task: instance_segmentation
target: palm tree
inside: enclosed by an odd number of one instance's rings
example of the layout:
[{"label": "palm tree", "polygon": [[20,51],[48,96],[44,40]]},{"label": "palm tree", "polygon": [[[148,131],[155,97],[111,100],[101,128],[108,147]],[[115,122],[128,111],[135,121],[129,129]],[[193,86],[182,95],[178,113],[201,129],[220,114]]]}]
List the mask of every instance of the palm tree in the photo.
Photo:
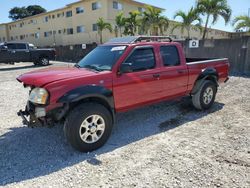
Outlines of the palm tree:
[{"label": "palm tree", "polygon": [[237,16],[233,21],[232,23],[234,27],[235,25],[235,30],[242,29],[246,28],[248,33],[249,31],[250,33],[250,17],[246,15],[240,15],[242,16]]},{"label": "palm tree", "polygon": [[205,39],[209,22],[211,16],[213,18],[212,23],[213,24],[215,24],[220,16],[223,18],[226,24],[229,22],[232,12],[227,2],[227,0],[198,0],[197,4],[197,8],[199,12],[203,15],[206,15],[206,19],[205,26],[203,34],[203,39]]},{"label": "palm tree", "polygon": [[159,35],[159,30],[160,32],[160,34],[163,35],[163,32],[166,31],[169,25],[169,21],[166,17],[161,15],[162,14],[162,10],[155,8],[151,6],[147,6],[146,10],[147,11],[143,12],[143,17],[141,21],[142,21],[142,28],[141,28],[143,32],[147,32],[150,31],[150,34],[153,35]]},{"label": "palm tree", "polygon": [[125,19],[123,12],[119,12],[121,13],[118,13],[115,19],[116,25],[117,30],[119,30],[120,36],[121,38],[122,36],[122,29],[125,25],[126,21],[126,17]]},{"label": "palm tree", "polygon": [[139,21],[138,17],[140,14],[140,12],[138,11],[131,11],[133,12],[129,12],[129,17],[127,18],[125,18],[125,24],[124,28],[125,26],[124,33],[125,35],[129,35],[134,36],[137,31],[137,27],[138,27],[140,22]]},{"label": "palm tree", "polygon": [[[181,11],[176,12],[175,16],[174,14],[174,19],[176,19],[176,17],[180,17],[182,20],[182,22],[180,23],[176,23],[172,29],[172,33],[176,28],[181,28],[181,32],[183,33],[185,28],[188,34],[188,39],[190,39],[190,32],[191,28],[197,29],[195,28],[197,28],[201,30],[201,26],[202,20],[199,16],[199,15],[196,8],[191,7],[191,9],[186,13],[180,10]],[[196,22],[199,22],[194,25],[192,25]]]},{"label": "palm tree", "polygon": [[105,30],[105,29],[110,31],[111,33],[112,31],[112,27],[110,23],[103,21],[105,20],[101,17],[100,17],[97,22],[98,32],[100,38],[100,42],[102,45],[103,41],[103,37],[102,33],[103,35],[103,30]]}]

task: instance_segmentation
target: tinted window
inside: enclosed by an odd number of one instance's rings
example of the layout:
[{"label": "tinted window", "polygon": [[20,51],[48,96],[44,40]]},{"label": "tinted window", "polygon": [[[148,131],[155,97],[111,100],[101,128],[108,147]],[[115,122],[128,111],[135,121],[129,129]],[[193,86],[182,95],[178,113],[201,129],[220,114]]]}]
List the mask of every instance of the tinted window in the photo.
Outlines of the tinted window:
[{"label": "tinted window", "polygon": [[130,64],[133,71],[133,72],[147,70],[147,69],[151,69],[155,67],[155,60],[154,53],[152,48],[143,48],[141,49],[136,49],[129,57],[125,62],[125,63]]},{"label": "tinted window", "polygon": [[23,44],[19,43],[21,44],[16,44],[16,49],[17,49],[21,50],[26,49],[26,44]]},{"label": "tinted window", "polygon": [[161,51],[161,55],[163,60],[164,66],[175,66],[180,65],[180,60],[178,51],[176,47],[174,46],[162,46],[160,50]]},{"label": "tinted window", "polygon": [[16,45],[14,44],[7,44],[8,49],[16,49]]}]

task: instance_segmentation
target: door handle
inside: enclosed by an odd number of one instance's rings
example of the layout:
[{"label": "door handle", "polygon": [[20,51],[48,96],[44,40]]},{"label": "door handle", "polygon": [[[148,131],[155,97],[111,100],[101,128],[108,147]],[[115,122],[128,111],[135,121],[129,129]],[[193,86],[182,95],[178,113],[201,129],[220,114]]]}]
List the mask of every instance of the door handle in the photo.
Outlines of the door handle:
[{"label": "door handle", "polygon": [[186,72],[185,70],[178,70],[177,72],[180,74],[182,74]]},{"label": "door handle", "polygon": [[156,78],[160,78],[160,74],[153,74],[153,77]]}]

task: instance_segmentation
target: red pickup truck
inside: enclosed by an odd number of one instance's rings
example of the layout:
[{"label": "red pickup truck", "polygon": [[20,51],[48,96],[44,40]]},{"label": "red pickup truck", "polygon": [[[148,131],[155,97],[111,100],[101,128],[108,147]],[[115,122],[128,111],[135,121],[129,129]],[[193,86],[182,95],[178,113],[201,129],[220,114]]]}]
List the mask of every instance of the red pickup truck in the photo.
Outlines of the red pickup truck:
[{"label": "red pickup truck", "polygon": [[25,111],[20,110],[17,114],[23,118],[23,123],[31,127],[53,125],[57,122],[63,122],[65,135],[70,143],[75,149],[85,152],[94,150],[102,146],[108,139],[111,133],[116,113],[125,111],[162,101],[169,100],[185,96],[190,96],[195,108],[202,110],[208,109],[213,105],[219,83],[228,81],[229,67],[228,59],[209,59],[185,58],[181,44],[174,42],[169,37],[140,37],[132,37],[116,38],[105,44],[97,47],[73,67],[49,68],[31,72],[22,75],[17,78],[18,81],[23,83],[25,87],[30,87],[30,92]]}]

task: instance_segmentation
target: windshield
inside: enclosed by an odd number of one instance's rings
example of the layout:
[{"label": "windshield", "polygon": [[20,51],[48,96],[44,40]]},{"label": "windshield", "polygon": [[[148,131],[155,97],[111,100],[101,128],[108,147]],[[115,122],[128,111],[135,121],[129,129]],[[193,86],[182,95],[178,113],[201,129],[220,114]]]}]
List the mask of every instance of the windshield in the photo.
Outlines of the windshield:
[{"label": "windshield", "polygon": [[80,61],[75,66],[79,68],[85,68],[92,69],[98,71],[112,70],[113,65],[114,65],[121,56],[125,50],[126,48],[126,46],[100,46],[96,48],[87,55]]}]

